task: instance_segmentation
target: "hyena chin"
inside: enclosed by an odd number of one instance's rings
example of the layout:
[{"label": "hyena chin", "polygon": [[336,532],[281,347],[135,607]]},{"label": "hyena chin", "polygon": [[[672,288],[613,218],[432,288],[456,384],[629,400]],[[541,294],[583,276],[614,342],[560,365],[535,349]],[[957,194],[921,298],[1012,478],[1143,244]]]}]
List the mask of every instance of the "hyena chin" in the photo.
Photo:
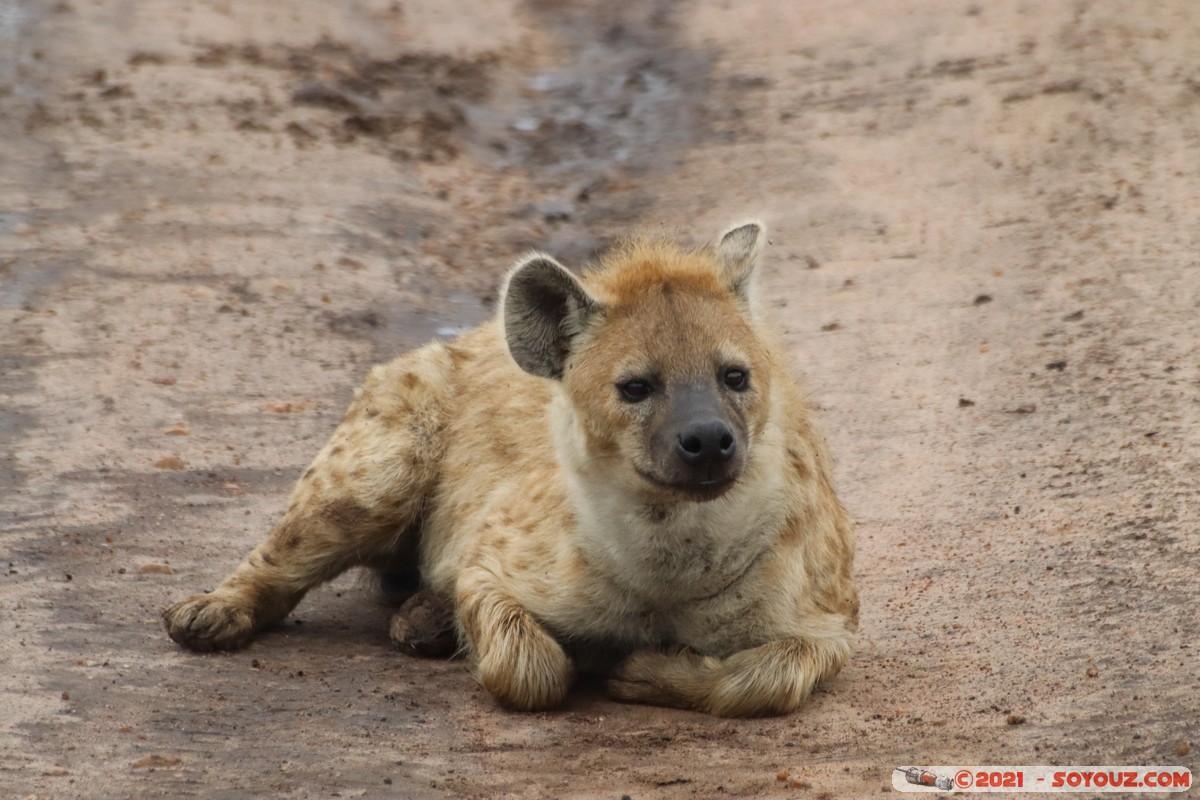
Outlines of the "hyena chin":
[{"label": "hyena chin", "polygon": [[332,437],[296,485],[285,513],[269,535],[213,593],[185,598],[162,612],[169,636],[193,650],[236,649],[290,612],[309,589],[355,566],[420,569],[423,596],[439,604],[483,686],[504,706],[532,711],[562,704],[581,658],[600,651],[612,657],[605,686],[615,699],[690,708],[722,716],[778,715],[798,708],[821,679],[834,675],[848,658],[859,606],[852,578],[853,527],[833,488],[829,458],[782,351],[761,319],[752,276],[766,236],[763,224],[750,222],[730,227],[712,246],[689,250],[661,240],[631,239],[578,278],[546,254],[532,253],[511,269],[496,320],[447,343],[432,343],[373,369]]}]

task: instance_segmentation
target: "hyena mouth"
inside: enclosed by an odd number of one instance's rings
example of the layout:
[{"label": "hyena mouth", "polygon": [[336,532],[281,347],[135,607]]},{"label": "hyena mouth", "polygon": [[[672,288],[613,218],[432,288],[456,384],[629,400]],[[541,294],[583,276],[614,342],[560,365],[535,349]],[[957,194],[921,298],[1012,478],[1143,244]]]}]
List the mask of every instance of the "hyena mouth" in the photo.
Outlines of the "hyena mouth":
[{"label": "hyena mouth", "polygon": [[664,489],[690,500],[697,502],[705,502],[716,499],[727,492],[737,481],[736,475],[708,479],[697,481],[667,481],[640,469],[636,469],[637,474],[647,482],[660,489]]}]

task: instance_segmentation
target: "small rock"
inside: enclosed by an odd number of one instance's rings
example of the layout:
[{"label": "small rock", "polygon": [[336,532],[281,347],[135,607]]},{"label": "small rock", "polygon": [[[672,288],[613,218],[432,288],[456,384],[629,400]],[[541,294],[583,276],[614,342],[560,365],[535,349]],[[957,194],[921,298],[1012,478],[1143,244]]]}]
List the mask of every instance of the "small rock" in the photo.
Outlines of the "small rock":
[{"label": "small rock", "polygon": [[169,564],[163,563],[147,563],[138,567],[138,574],[164,574],[168,575],[173,574],[173,569]]},{"label": "small rock", "polygon": [[1036,412],[1036,405],[1032,404],[1022,404],[1015,407],[1004,409],[1005,413],[1022,414],[1030,414]]},{"label": "small rock", "polygon": [[154,463],[154,467],[159,469],[172,470],[180,470],[184,469],[184,462],[178,456],[172,455],[161,457]]},{"label": "small rock", "polygon": [[574,213],[574,208],[571,203],[559,200],[549,200],[538,204],[537,209],[545,222],[560,222],[569,221]]},{"label": "small rock", "polygon": [[1026,719],[1023,715],[1015,714],[1009,714],[1006,719],[1006,725],[1020,725],[1025,723]]},{"label": "small rock", "polygon": [[1079,310],[1074,312],[1063,317],[1063,321],[1078,321],[1084,318],[1084,310]]},{"label": "small rock", "polygon": [[992,302],[993,300],[992,296],[985,294],[981,294],[974,297],[973,304],[977,306]]},{"label": "small rock", "polygon": [[189,435],[189,431],[186,426],[180,425],[176,425],[162,432],[164,435],[181,436],[185,436]]},{"label": "small rock", "polygon": [[182,763],[182,759],[178,757],[166,756],[155,754],[143,757],[132,764],[133,769],[151,768],[175,766]]},{"label": "small rock", "polygon": [[301,85],[293,93],[291,99],[294,104],[315,106],[338,111],[357,111],[360,107],[358,102],[340,89],[321,83],[313,82]]},{"label": "small rock", "polygon": [[1096,678],[1099,674],[1099,670],[1095,667],[1089,667],[1085,673],[1088,678]]},{"label": "small rock", "polygon": [[1189,755],[1191,751],[1191,742],[1183,740],[1177,744],[1176,751],[1177,756],[1181,757],[1185,757]]},{"label": "small rock", "polygon": [[304,401],[292,401],[273,403],[267,405],[266,410],[275,413],[296,413],[308,410],[314,407],[315,403],[309,399]]},{"label": "small rock", "polygon": [[1063,360],[1059,360],[1046,364],[1046,369],[1056,371],[1063,371],[1067,366],[1067,361]]},{"label": "small rock", "polygon": [[176,378],[169,376],[159,376],[151,379],[151,382],[158,385],[167,386],[171,386],[176,384],[177,380]]},{"label": "small rock", "polygon": [[969,399],[964,397],[960,397],[958,401],[958,407],[962,408],[971,407],[976,405],[975,401]]}]

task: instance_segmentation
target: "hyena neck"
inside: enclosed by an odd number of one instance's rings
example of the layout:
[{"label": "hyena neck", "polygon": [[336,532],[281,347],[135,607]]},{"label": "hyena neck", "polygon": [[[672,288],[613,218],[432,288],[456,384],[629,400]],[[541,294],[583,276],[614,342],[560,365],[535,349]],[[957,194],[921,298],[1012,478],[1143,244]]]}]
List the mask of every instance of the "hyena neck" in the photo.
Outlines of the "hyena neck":
[{"label": "hyena neck", "polygon": [[583,451],[576,422],[565,403],[554,409],[556,445],[577,522],[575,532],[576,545],[589,563],[605,573],[624,590],[657,605],[672,605],[714,597],[741,580],[774,542],[789,511],[782,478],[783,470],[771,455],[784,449],[761,441],[758,456],[750,459],[742,479],[724,495],[712,501],[669,500],[610,478],[611,462],[589,459]]}]

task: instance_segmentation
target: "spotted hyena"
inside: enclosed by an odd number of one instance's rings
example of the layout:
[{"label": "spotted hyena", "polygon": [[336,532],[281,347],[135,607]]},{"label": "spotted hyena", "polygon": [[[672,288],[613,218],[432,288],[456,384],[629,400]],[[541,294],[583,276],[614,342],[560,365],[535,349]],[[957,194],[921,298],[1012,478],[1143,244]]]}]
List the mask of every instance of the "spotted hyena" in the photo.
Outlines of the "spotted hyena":
[{"label": "spotted hyena", "polygon": [[629,240],[579,279],[547,255],[533,253],[510,271],[497,319],[448,343],[432,343],[373,369],[336,431],[296,485],[286,512],[267,538],[214,592],[179,601],[162,613],[170,637],[194,650],[235,649],[289,613],[308,590],[354,566],[393,568],[400,562],[418,563],[425,588],[452,608],[457,636],[484,687],[504,706],[532,711],[562,704],[578,669],[607,662],[607,691],[619,700],[686,707],[725,716],[779,714],[797,709],[819,681],[836,673],[848,658],[859,605],[852,577],[852,525],[831,484],[829,459],[780,347],[763,324],[752,277],[766,235],[763,225],[753,222],[732,227],[712,246],[692,250],[648,238]]}]

